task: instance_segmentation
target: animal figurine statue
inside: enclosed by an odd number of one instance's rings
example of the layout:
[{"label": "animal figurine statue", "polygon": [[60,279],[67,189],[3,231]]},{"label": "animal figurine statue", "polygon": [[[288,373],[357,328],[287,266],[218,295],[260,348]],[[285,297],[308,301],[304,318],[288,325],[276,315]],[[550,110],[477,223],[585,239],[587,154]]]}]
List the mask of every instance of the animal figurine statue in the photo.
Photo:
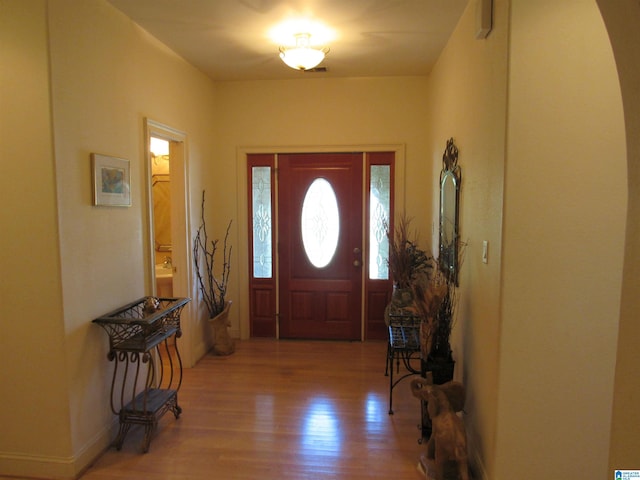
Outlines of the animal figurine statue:
[{"label": "animal figurine statue", "polygon": [[155,297],[150,296],[145,299],[143,307],[143,312],[147,315],[151,315],[160,309],[160,303],[159,299]]},{"label": "animal figurine statue", "polygon": [[421,464],[428,479],[439,480],[469,480],[466,434],[463,421],[456,413],[464,408],[466,392],[462,383],[450,381],[442,385],[433,385],[429,379],[419,378],[411,382],[412,394],[418,398],[427,402],[427,409],[432,425],[432,432],[426,447],[426,452],[421,460]]},{"label": "animal figurine statue", "polygon": [[462,383],[454,381],[450,381],[440,385],[434,385],[432,374],[431,372],[427,372],[427,376],[411,379],[411,390],[414,397],[422,400],[427,401],[427,388],[435,386],[444,392],[454,412],[461,412],[464,408],[466,397],[466,389]]}]

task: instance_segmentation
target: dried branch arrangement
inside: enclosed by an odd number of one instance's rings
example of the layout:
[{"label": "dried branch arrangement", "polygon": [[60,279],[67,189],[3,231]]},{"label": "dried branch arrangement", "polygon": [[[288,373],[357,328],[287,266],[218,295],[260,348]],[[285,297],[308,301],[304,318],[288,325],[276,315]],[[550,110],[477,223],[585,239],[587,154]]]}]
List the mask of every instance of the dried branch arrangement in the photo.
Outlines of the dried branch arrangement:
[{"label": "dried branch arrangement", "polygon": [[219,239],[209,240],[206,228],[205,215],[205,190],[202,191],[201,222],[194,240],[193,255],[198,284],[210,318],[214,317],[223,311],[225,307],[225,300],[231,266],[230,262],[232,247],[227,244],[232,221],[229,222],[224,239],[222,257],[223,262],[221,275],[217,278],[215,274],[216,261]]},{"label": "dried branch arrangement", "polygon": [[[438,268],[434,275],[422,282],[416,282],[412,285],[416,301],[416,305],[424,320],[426,328],[424,329],[426,353],[432,358],[447,358],[451,357],[450,337],[455,324],[459,297],[458,286],[453,278]],[[460,242],[458,252],[458,265],[462,266],[466,249],[466,243]]]},{"label": "dried branch arrangement", "polygon": [[402,214],[394,231],[387,228],[387,232],[389,243],[389,268],[392,274],[393,280],[396,285],[401,288],[408,288],[425,274],[429,278],[434,268],[433,257],[417,246],[417,239],[412,239],[412,233],[410,230],[410,225],[411,219]]}]

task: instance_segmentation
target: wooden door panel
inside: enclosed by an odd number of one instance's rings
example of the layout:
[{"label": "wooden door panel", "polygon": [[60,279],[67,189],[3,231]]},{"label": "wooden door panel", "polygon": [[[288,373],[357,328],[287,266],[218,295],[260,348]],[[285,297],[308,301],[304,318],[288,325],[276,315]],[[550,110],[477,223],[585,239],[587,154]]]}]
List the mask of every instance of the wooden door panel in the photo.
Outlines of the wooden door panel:
[{"label": "wooden door panel", "polygon": [[[361,318],[360,305],[361,297],[348,295],[349,287],[359,288],[364,296],[364,339],[385,339],[388,334],[383,311],[390,300],[391,280],[369,276],[370,258],[362,258],[352,251],[361,239],[356,237],[346,239],[354,248],[339,249],[329,270],[318,270],[309,263],[303,251],[290,247],[302,244],[298,232],[301,225],[285,219],[285,228],[278,227],[280,241],[278,253],[286,266],[278,271],[288,273],[287,279],[278,283],[279,289],[289,288],[299,298],[294,306],[292,296],[285,303],[277,297],[276,272],[269,276],[254,277],[253,225],[252,194],[253,167],[267,167],[272,169],[271,188],[271,205],[275,205],[275,184],[276,154],[248,154],[250,200],[249,204],[250,312],[251,336],[275,337],[277,333],[277,319],[279,315],[282,337],[326,338],[326,332],[346,338],[360,338],[360,327],[353,325],[351,329],[342,329],[342,324]],[[342,218],[348,226],[360,226],[361,219],[366,218],[365,232],[372,232],[370,222],[375,220],[367,209],[364,216],[360,201],[362,184],[359,180],[351,184],[343,178],[354,178],[351,161],[360,163],[363,153],[349,154],[326,154],[278,155],[282,161],[281,187],[286,192],[277,196],[282,210],[279,216],[270,211],[272,220],[295,211],[297,216],[307,188],[290,188],[286,184],[302,185],[315,175],[330,179],[332,184],[337,184]],[[371,204],[372,186],[372,167],[377,166],[390,166],[389,182],[390,198],[389,212],[393,212],[394,152],[370,152],[365,154],[366,164],[367,205]],[[352,274],[360,272],[352,267],[354,261],[364,262],[366,271],[364,282],[357,287],[352,282]],[[316,300],[306,299],[306,291],[321,293]],[[358,310],[354,309],[343,312],[342,307],[346,303],[349,308],[357,305]],[[307,320],[314,328],[299,328]],[[339,193],[346,191],[353,193],[356,199],[351,196]],[[277,258],[273,249],[268,257]],[[366,248],[369,256],[372,249]],[[282,308],[276,312],[277,304]],[[259,187],[257,195],[262,195]],[[389,224],[393,225],[392,217]]]},{"label": "wooden door panel", "polygon": [[384,316],[384,312],[386,307],[390,301],[391,294],[388,287],[386,290],[376,291],[368,290],[366,304],[367,318],[365,334],[367,340],[383,340],[387,338],[388,334],[388,328]]},{"label": "wooden door panel", "polygon": [[269,286],[262,288],[256,286],[250,289],[250,297],[251,301],[250,305],[251,319],[251,335],[255,337],[276,337],[275,318],[275,289]]},{"label": "wooden door panel", "polygon": [[349,303],[350,295],[345,293],[323,292],[306,292],[296,291],[291,293],[291,308],[290,312],[291,318],[290,324],[286,331],[286,337],[299,338],[303,337],[325,339],[329,338],[336,339],[353,339],[353,330]]},{"label": "wooden door panel", "polygon": [[[250,220],[249,226],[248,253],[249,263],[250,331],[251,337],[276,337],[277,333],[276,304],[277,306],[275,272],[271,261],[275,256],[273,245],[273,237],[271,233],[271,219],[275,218],[273,210],[275,203],[274,173],[275,167],[275,154],[249,154],[247,158],[249,203],[248,204],[249,209],[248,216]],[[268,261],[256,263],[269,265],[268,271],[260,271],[260,277],[255,276],[254,266],[256,262],[254,247],[254,213],[253,207],[254,184],[253,167],[260,169],[268,169],[269,176],[268,188],[256,189],[256,193],[261,197],[259,202],[261,207],[265,209],[258,217],[266,228],[271,247],[269,251],[260,250],[257,255],[265,255]],[[255,185],[265,185],[258,181]],[[265,216],[270,221],[264,222]]]},{"label": "wooden door panel", "polygon": [[[365,340],[385,340],[388,336],[388,328],[384,316],[385,309],[391,299],[392,287],[392,281],[390,277],[384,279],[376,278],[370,278],[368,274],[365,283]],[[393,230],[394,192],[395,175],[394,170],[395,152],[371,152],[366,154],[367,162],[367,186],[376,183],[371,177],[371,169],[375,166],[389,166],[389,185],[389,206],[387,224]],[[369,211],[366,231],[375,230],[375,225],[371,225],[372,215]],[[371,189],[367,196],[367,203],[371,206]],[[370,255],[372,249],[368,249]],[[371,262],[368,257],[367,262]]]},{"label": "wooden door panel", "polygon": [[350,294],[346,292],[328,292],[326,295],[326,299],[325,303],[327,307],[326,317],[328,321],[348,321],[350,311],[349,306]]},{"label": "wooden door panel", "polygon": [[[362,251],[362,154],[301,154],[279,156],[279,173],[280,243],[279,247],[280,265],[280,335],[284,338],[360,339],[362,271],[361,265],[354,266],[354,260],[361,262],[354,250]],[[302,239],[301,215],[303,202],[310,185],[316,178],[323,178],[331,184],[337,199],[340,216],[338,246],[328,265],[320,268],[313,265],[306,254]]]}]

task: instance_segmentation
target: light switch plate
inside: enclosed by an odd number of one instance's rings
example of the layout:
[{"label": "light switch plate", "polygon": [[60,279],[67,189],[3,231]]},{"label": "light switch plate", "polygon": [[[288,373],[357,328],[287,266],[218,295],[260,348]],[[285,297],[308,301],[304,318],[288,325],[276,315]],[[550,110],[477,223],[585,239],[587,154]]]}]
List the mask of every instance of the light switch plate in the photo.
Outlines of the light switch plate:
[{"label": "light switch plate", "polygon": [[483,241],[482,255],[482,262],[485,264],[489,263],[488,262],[488,241],[484,240],[486,241]]}]

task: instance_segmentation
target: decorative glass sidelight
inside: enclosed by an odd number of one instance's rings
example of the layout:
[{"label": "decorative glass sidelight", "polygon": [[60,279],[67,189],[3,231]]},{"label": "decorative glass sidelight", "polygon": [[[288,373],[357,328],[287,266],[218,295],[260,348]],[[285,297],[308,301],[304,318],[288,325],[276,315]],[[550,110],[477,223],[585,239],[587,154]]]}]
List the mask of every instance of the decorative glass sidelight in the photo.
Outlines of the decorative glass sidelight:
[{"label": "decorative glass sidelight", "polygon": [[336,194],[330,183],[325,178],[317,178],[310,185],[304,198],[301,215],[301,230],[304,249],[309,260],[316,268],[322,268],[328,265],[335,254],[338,244],[340,225],[340,218]]},{"label": "decorative glass sidelight", "polygon": [[253,228],[253,274],[254,278],[272,278],[273,274],[272,243],[272,221],[271,214],[272,210],[271,199],[271,167],[267,166],[256,166],[252,168],[252,206]]},{"label": "decorative glass sidelight", "polygon": [[389,244],[387,234],[387,229],[389,224],[391,199],[390,195],[391,189],[390,181],[391,169],[391,165],[372,165],[370,170],[369,201],[369,211],[369,279],[381,279],[385,280],[389,279],[388,259],[389,251]]}]

